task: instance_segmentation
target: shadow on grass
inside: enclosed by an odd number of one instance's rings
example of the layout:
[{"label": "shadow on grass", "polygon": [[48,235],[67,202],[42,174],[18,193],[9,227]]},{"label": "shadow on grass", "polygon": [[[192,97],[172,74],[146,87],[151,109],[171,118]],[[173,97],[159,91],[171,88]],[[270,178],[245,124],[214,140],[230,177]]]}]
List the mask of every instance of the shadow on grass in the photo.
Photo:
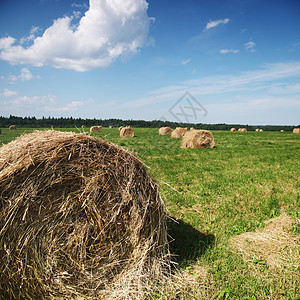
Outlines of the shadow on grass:
[{"label": "shadow on grass", "polygon": [[173,255],[173,259],[178,263],[179,267],[185,267],[187,266],[205,253],[209,249],[214,245],[215,236],[211,234],[205,234],[195,229],[190,225],[181,220],[177,220],[173,221],[170,220],[168,223],[168,230],[171,237],[170,248],[171,255]]}]

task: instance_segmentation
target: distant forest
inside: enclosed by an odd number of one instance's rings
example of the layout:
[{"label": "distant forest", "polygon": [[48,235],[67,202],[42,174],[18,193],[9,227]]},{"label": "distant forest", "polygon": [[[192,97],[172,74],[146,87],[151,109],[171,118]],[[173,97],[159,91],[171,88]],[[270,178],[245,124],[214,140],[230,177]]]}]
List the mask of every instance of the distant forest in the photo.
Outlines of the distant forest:
[{"label": "distant forest", "polygon": [[216,130],[229,130],[233,127],[238,128],[242,127],[247,129],[248,131],[252,131],[257,128],[261,128],[266,131],[278,131],[282,129],[286,131],[292,131],[296,127],[300,127],[300,125],[296,126],[268,125],[258,125],[236,124],[229,124],[221,123],[217,124],[191,123],[185,123],[156,120],[149,121],[141,120],[103,119],[87,119],[67,117],[68,118],[57,118],[51,117],[39,119],[35,117],[19,117],[10,115],[10,117],[0,117],[0,128],[7,128],[11,125],[15,125],[18,127],[47,128],[55,127],[58,128],[65,128],[80,127],[83,125],[87,127],[94,126],[96,125],[106,127],[111,126],[116,127],[129,125],[133,127],[144,128],[157,128],[165,126],[168,126],[172,128],[181,127],[193,127],[197,129]]}]

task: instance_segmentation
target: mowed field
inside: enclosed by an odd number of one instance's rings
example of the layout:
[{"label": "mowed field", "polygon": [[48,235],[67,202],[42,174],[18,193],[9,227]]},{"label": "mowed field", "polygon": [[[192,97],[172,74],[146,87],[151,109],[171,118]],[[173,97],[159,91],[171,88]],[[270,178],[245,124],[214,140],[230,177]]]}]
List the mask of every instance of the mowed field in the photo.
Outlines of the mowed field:
[{"label": "mowed field", "polygon": [[[120,138],[118,128],[104,128],[99,132],[91,135],[108,140],[135,152],[147,167],[149,172],[158,183],[170,218],[168,222],[170,241],[170,249],[178,270],[162,295],[152,297],[167,299],[300,299],[299,283],[300,279],[300,230],[299,226],[300,202],[300,135],[289,132],[236,132],[212,131],[217,146],[213,149],[180,149],[181,139],[173,139],[169,136],[158,136],[158,129],[133,128],[136,136],[132,138]],[[24,129],[10,130],[3,128],[0,137],[0,143],[7,143],[22,134],[31,132],[35,129]],[[59,130],[80,132],[75,128],[58,129]],[[272,223],[264,223],[271,219]],[[86,127],[86,133],[90,134]]]}]

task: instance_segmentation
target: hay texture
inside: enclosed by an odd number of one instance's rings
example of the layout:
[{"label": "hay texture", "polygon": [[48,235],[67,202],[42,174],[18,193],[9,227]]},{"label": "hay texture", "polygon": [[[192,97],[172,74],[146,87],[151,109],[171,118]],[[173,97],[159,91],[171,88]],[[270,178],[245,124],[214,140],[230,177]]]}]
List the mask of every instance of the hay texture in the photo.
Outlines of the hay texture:
[{"label": "hay texture", "polygon": [[211,132],[206,130],[194,130],[186,133],[183,138],[181,148],[212,148],[216,145],[215,144],[213,136]]},{"label": "hay texture", "polygon": [[159,129],[159,135],[171,135],[172,131],[173,130],[169,127],[162,127],[160,128]]},{"label": "hay texture", "polygon": [[90,128],[90,132],[99,132],[101,128],[102,130],[102,126],[100,129],[100,126],[93,126]]},{"label": "hay texture", "polygon": [[37,131],[24,135],[0,148],[0,298],[6,299],[136,299],[144,297],[161,282],[168,267],[168,255],[164,207],[158,191],[158,186],[152,181],[140,160],[133,154],[120,147],[103,140],[81,134],[69,132],[45,131]]},{"label": "hay texture", "polygon": [[17,128],[17,126],[15,125],[10,125],[9,128],[9,130],[16,130]]},{"label": "hay texture", "polygon": [[129,126],[125,127],[123,127],[120,131],[120,137],[133,137],[134,135],[134,133],[133,129]]},{"label": "hay texture", "polygon": [[231,128],[230,130],[231,132],[235,132],[236,130],[236,128]]},{"label": "hay texture", "polygon": [[293,131],[293,133],[298,134],[300,134],[300,128],[294,128]]},{"label": "hay texture", "polygon": [[245,128],[239,128],[238,131],[241,132],[247,132],[247,129]]},{"label": "hay texture", "polygon": [[255,129],[256,132],[259,132],[261,130],[259,129]]},{"label": "hay texture", "polygon": [[187,131],[186,128],[177,127],[176,129],[172,131],[171,136],[173,138],[181,138],[185,135]]},{"label": "hay texture", "polygon": [[119,129],[120,132],[123,127],[124,129],[124,126],[120,126]]}]

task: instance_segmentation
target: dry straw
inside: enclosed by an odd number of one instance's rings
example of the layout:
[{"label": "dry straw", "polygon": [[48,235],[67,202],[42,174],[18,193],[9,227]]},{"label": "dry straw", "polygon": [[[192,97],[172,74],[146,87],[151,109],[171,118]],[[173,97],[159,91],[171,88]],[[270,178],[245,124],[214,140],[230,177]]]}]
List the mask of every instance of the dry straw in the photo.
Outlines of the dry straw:
[{"label": "dry straw", "polygon": [[294,128],[293,133],[300,134],[300,128]]},{"label": "dry straw", "polygon": [[0,294],[2,299],[134,299],[146,297],[161,284],[169,270],[169,256],[166,231],[164,206],[158,191],[158,186],[152,181],[140,160],[133,154],[120,147],[103,140],[81,134],[52,131],[37,131],[24,135],[0,148]]},{"label": "dry straw", "polygon": [[194,130],[186,133],[183,138],[181,148],[212,148],[216,145],[215,144],[213,136],[211,132],[206,130]]},{"label": "dry straw", "polygon": [[159,129],[159,135],[171,135],[172,131],[173,130],[169,127],[162,127],[160,128]]},{"label": "dry straw", "polygon": [[231,132],[235,132],[236,130],[236,128],[231,128],[230,130]]},{"label": "dry straw", "polygon": [[9,130],[16,130],[17,128],[17,126],[15,125],[10,125],[9,128]]},{"label": "dry straw", "polygon": [[172,131],[171,136],[173,138],[181,138],[185,135],[187,131],[186,128],[177,127],[176,129]]},{"label": "dry straw", "polygon": [[134,135],[134,133],[133,129],[129,126],[125,127],[123,127],[120,131],[120,137],[133,137]]},{"label": "dry straw", "polygon": [[238,131],[241,132],[247,132],[247,129],[245,128],[239,128]]}]

